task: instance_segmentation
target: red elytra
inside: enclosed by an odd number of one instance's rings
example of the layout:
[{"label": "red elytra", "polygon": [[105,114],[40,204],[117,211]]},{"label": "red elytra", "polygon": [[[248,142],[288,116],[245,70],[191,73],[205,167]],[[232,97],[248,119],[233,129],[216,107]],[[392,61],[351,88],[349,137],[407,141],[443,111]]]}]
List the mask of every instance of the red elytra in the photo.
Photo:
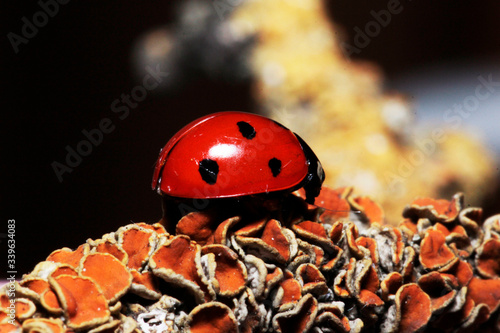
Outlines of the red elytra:
[{"label": "red elytra", "polygon": [[171,138],[162,150],[156,164],[152,184],[152,188],[165,195],[182,198],[207,199],[235,197],[286,190],[292,191],[304,186],[308,202],[313,203],[320,190],[324,175],[320,162],[306,143],[298,136],[282,125],[268,118],[258,115],[242,112],[228,111],[207,115],[192,122],[183,128]]}]

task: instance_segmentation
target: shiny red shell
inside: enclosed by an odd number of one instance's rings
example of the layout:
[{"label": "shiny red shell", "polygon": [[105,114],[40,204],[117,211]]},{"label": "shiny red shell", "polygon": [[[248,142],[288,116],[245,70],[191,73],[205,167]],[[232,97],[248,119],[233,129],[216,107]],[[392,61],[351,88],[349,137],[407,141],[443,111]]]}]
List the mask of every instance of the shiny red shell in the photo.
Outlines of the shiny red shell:
[{"label": "shiny red shell", "polygon": [[158,192],[172,197],[189,198],[221,198],[234,197],[292,189],[298,188],[308,175],[310,163],[299,140],[293,132],[276,122],[262,116],[241,112],[221,112],[205,116],[190,123],[173,136],[161,151],[155,168],[152,185]]}]

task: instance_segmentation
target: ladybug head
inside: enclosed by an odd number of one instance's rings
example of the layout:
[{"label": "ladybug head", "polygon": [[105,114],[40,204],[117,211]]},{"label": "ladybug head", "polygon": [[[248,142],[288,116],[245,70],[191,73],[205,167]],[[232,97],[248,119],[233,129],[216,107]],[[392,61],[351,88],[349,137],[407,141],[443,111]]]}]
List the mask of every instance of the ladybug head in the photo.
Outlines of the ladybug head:
[{"label": "ladybug head", "polygon": [[314,204],[315,199],[320,193],[322,184],[325,178],[325,174],[321,164],[319,160],[316,155],[303,139],[298,135],[294,133],[301,145],[305,155],[309,163],[308,169],[308,173],[304,180],[302,184],[306,194],[306,202],[310,204]]}]

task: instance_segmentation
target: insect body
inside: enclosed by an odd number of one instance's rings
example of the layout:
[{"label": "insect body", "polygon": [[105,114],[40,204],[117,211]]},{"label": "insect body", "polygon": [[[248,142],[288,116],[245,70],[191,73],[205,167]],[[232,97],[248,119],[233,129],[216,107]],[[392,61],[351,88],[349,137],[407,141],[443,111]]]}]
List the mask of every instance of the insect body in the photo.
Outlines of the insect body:
[{"label": "insect body", "polygon": [[228,111],[211,114],[196,120],[186,126],[173,136],[162,150],[156,165],[153,178],[152,187],[161,194],[179,198],[208,199],[237,197],[282,191],[290,192],[302,187],[306,190],[306,201],[313,204],[315,197],[319,194],[324,177],[324,173],[318,158],[301,138],[282,125],[265,117],[249,113]]}]

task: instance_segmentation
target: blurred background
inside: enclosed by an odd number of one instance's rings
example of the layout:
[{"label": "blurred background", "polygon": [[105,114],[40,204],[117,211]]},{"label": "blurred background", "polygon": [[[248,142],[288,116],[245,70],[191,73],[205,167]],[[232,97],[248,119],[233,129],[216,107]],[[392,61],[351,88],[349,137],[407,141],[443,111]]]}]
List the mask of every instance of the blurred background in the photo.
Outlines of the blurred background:
[{"label": "blurred background", "polygon": [[[144,2],[122,1],[91,2],[61,1],[20,2],[11,0],[2,2],[2,88],[4,105],[2,114],[1,220],[16,219],[16,267],[19,274],[26,273],[54,250],[65,246],[71,248],[131,222],[155,222],[161,217],[160,199],[150,186],[154,164],[161,148],[180,127],[203,114],[225,110],[240,110],[271,115],[306,137],[311,146],[324,154],[329,169],[333,170],[332,186],[352,185],[388,206],[388,218],[403,209],[412,188],[424,187],[429,193],[446,196],[460,189],[489,215],[500,212],[498,182],[500,146],[500,67],[499,2],[491,0],[476,4],[466,1],[318,1],[277,1],[272,5],[257,0],[246,2],[237,0]],[[328,153],[347,147],[347,151],[355,150],[366,133],[371,139],[363,143],[375,156],[337,155],[329,162]],[[437,130],[446,132],[452,130],[435,155],[424,142]],[[340,136],[325,137],[330,128],[315,129],[328,116],[327,124],[338,124]],[[6,253],[6,222],[0,231],[1,253]],[[353,175],[334,171],[351,170],[361,164],[364,168]],[[87,156],[67,157],[79,149]],[[367,174],[372,165],[382,173]],[[332,112],[323,111],[322,105],[330,105]],[[322,75],[331,70],[333,74],[326,80]],[[375,194],[388,190],[379,200]]]}]

